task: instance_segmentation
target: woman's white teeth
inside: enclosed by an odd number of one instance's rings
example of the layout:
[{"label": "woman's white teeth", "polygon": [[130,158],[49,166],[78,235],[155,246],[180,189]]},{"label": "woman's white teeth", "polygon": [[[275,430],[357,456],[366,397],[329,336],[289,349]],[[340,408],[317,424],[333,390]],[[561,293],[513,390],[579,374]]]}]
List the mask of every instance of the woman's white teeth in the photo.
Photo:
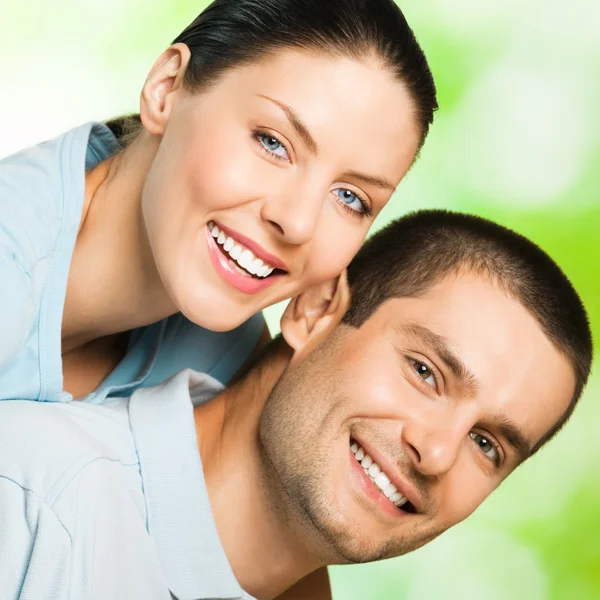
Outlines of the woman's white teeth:
[{"label": "woman's white teeth", "polygon": [[351,445],[351,449],[356,459],[361,465],[366,473],[386,497],[399,508],[407,502],[406,498],[398,492],[396,487],[390,481],[390,479],[363,449],[355,441]]},{"label": "woman's white teeth", "polygon": [[248,268],[249,272],[253,274],[257,274],[259,270],[263,268],[264,264],[262,260],[258,259],[254,259]]},{"label": "woman's white teeth", "polygon": [[208,225],[211,234],[218,244],[222,246],[224,251],[241,267],[251,274],[261,278],[265,278],[273,272],[274,268],[267,264],[257,257],[248,249],[240,245],[232,238],[219,229],[213,222],[209,222]]}]

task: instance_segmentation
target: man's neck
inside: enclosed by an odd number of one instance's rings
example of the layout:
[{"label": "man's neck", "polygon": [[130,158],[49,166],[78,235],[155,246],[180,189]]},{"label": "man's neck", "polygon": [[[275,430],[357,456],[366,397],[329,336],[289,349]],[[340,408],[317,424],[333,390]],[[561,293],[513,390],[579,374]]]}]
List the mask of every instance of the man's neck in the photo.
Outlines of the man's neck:
[{"label": "man's neck", "polygon": [[241,586],[249,593],[261,600],[274,598],[312,571],[324,565],[312,555],[304,542],[306,535],[299,519],[291,512],[290,502],[275,499],[271,486],[264,485],[264,469],[261,465],[259,431],[260,414],[270,392],[289,362],[289,349],[283,343],[281,348],[264,360],[243,379],[233,385],[213,400],[195,408],[195,419],[200,453],[213,514],[221,541],[231,566]]}]

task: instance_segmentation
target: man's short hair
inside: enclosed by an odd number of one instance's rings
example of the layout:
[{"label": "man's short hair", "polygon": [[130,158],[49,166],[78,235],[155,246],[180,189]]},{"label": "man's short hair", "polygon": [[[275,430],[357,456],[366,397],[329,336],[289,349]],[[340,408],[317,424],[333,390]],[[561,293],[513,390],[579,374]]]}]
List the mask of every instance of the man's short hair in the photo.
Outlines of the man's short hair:
[{"label": "man's short hair", "polygon": [[372,236],[361,249],[348,268],[348,276],[351,293],[351,304],[342,322],[359,328],[382,303],[391,298],[419,296],[446,277],[463,272],[469,272],[489,278],[522,304],[536,319],[547,336],[572,365],[576,381],[575,391],[569,406],[562,417],[534,448],[534,453],[553,437],[564,425],[572,414],[589,376],[593,353],[592,338],[588,318],[581,299],[560,267],[538,246],[520,234],[488,220],[471,215],[441,210],[423,210],[403,216]]}]

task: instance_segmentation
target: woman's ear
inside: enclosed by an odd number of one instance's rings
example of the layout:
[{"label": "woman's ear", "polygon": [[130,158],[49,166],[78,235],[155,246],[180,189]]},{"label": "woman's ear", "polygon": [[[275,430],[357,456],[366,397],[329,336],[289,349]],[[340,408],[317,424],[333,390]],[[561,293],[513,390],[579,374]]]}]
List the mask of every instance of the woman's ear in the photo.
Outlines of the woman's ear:
[{"label": "woman's ear", "polygon": [[191,55],[189,48],[186,44],[179,43],[170,47],[157,59],[150,72],[142,89],[140,101],[140,118],[146,130],[150,133],[156,135],[162,135],[171,112],[174,100],[174,92],[181,88]]},{"label": "woman's ear", "polygon": [[281,319],[281,333],[288,345],[294,350],[294,354],[303,352],[307,347],[311,349],[323,341],[335,328],[341,321],[350,304],[350,293],[345,270],[338,278],[313,286],[290,301]]}]

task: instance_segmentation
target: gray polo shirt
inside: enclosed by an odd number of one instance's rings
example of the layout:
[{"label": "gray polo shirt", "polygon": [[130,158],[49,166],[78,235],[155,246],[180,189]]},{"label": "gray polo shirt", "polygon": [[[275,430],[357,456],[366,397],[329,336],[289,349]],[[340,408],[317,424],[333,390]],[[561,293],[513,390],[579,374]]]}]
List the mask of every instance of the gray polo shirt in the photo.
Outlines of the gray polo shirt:
[{"label": "gray polo shirt", "polygon": [[28,401],[0,402],[0,588],[3,600],[89,600],[148,600],[253,599],[239,586],[222,548],[212,514],[199,455],[192,406],[206,401],[222,390],[222,385],[210,377],[186,369],[160,386],[138,390],[129,398],[110,399],[102,405],[80,402],[53,404]]}]

